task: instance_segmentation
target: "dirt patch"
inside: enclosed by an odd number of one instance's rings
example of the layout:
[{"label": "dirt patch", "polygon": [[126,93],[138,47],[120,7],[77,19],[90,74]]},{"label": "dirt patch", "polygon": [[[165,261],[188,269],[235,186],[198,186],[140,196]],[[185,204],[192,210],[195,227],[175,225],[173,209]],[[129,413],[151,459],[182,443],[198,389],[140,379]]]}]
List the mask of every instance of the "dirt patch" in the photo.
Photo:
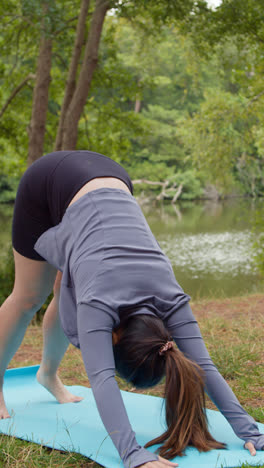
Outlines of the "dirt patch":
[{"label": "dirt patch", "polygon": [[26,344],[22,344],[22,345],[19,350],[16,354],[13,360],[18,364],[21,363],[21,365],[26,365],[26,362],[31,361],[35,361],[37,365],[41,360],[42,352],[33,345]]},{"label": "dirt patch", "polygon": [[257,294],[259,295],[253,295],[242,297],[229,298],[222,300],[207,300],[197,301],[191,304],[194,313],[198,319],[207,318],[212,315],[229,319],[233,319],[241,317],[249,317],[253,320],[258,320],[261,316],[263,319],[264,313],[264,295]]},{"label": "dirt patch", "polygon": [[24,339],[20,347],[14,357],[10,363],[9,368],[20,367],[31,365],[36,365],[40,363],[42,354],[42,331],[41,327],[35,326],[30,325],[27,331]]}]

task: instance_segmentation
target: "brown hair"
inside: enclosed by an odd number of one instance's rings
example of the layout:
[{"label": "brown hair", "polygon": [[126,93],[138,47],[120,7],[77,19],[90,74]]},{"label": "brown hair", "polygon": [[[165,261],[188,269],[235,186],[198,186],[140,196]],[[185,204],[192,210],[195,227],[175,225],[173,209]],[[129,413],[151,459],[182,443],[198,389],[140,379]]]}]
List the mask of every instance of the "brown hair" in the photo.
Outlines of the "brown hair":
[{"label": "brown hair", "polygon": [[165,458],[172,458],[178,455],[183,455],[183,451],[189,444],[195,447],[200,451],[208,451],[212,449],[222,449],[226,447],[223,443],[216,441],[208,431],[205,409],[204,381],[201,368],[196,364],[187,358],[174,346],[160,354],[162,348],[171,338],[163,323],[159,318],[149,315],[135,315],[122,322],[117,330],[119,339],[113,346],[116,368],[121,377],[132,383],[136,387],[143,388],[155,386],[165,375],[166,379],[165,388],[165,409],[167,429],[163,434],[147,443],[145,447],[157,444],[163,444],[159,449],[159,454]]}]

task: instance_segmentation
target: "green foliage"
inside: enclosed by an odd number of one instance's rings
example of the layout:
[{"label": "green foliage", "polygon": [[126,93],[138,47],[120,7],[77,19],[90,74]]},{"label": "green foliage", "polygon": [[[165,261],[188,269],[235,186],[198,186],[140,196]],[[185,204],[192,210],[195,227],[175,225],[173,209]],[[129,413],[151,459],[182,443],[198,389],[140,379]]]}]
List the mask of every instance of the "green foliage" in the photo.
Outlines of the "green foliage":
[{"label": "green foliage", "polygon": [[131,157],[132,153],[133,140],[139,138],[145,132],[146,126],[140,114],[134,113],[134,103],[135,97],[138,91],[137,82],[131,68],[124,63],[119,54],[119,49],[117,40],[119,32],[115,19],[109,18],[106,22],[102,42],[100,61],[95,74],[89,98],[85,107],[85,111],[79,125],[79,132],[78,147],[85,148],[109,155],[119,162],[125,162]]},{"label": "green foliage", "polygon": [[205,95],[205,100],[193,118],[186,119],[181,129],[182,139],[191,159],[195,162],[197,167],[207,173],[209,182],[216,182],[227,191],[238,182],[245,193],[255,196],[264,193],[263,177],[264,173],[264,160],[256,150],[256,143],[254,137],[254,129],[258,128],[259,122],[258,118],[248,107],[246,99],[241,96],[213,90]]},{"label": "green foliage", "polygon": [[[192,37],[195,51],[210,64],[212,55],[221,80],[212,83],[198,112],[193,121],[189,121],[183,131],[186,148],[200,169],[203,165],[208,174],[221,187],[228,193],[231,186],[243,193],[253,196],[258,196],[264,192],[262,139],[263,117],[263,72],[264,68],[263,51],[264,34],[263,19],[263,7],[262,0],[223,0],[218,8],[210,9],[205,2],[197,2],[195,15],[189,16],[182,29]],[[191,137],[198,146],[198,154],[191,150]],[[192,137],[185,135],[190,130]],[[212,125],[208,122],[212,118]]]},{"label": "green foliage", "polygon": [[[192,170],[187,170],[183,172],[179,171],[173,176],[168,179],[172,182],[176,182],[177,186],[182,185],[182,192],[179,198],[183,200],[190,200],[197,199],[201,198],[203,194],[203,190],[201,182],[198,177],[196,171]],[[172,192],[172,197],[174,194]]]},{"label": "green foliage", "polygon": [[2,251],[1,253],[0,272],[0,304],[2,304],[12,291],[14,282],[14,266],[13,255],[11,247],[11,245],[7,250],[4,256]]},{"label": "green foliage", "polygon": [[154,26],[159,27],[166,23],[170,23],[176,20],[181,20],[194,10],[195,2],[192,0],[174,0],[169,2],[166,0],[142,0],[140,1],[126,0],[121,2],[117,2],[115,6],[119,6],[117,14],[135,22],[137,22],[143,26],[146,21],[147,14],[153,22]]},{"label": "green foliage", "polygon": [[[149,159],[143,160],[142,155],[144,158],[144,153],[141,155],[135,155],[134,161],[134,165],[128,167],[130,173],[133,175],[133,179],[141,179],[143,178],[151,181],[162,182],[167,179],[173,174],[172,170],[167,167],[165,163],[160,162],[154,164],[147,160]],[[155,191],[160,191],[160,186],[150,186],[146,187],[146,184],[140,186],[140,190],[142,188]],[[140,162],[137,162],[139,158]]]},{"label": "green foliage", "polygon": [[[98,65],[83,115],[79,124],[78,148],[86,148],[106,154],[125,165],[132,177],[163,181],[176,175],[181,180],[185,178],[182,197],[200,197],[202,184],[211,181],[221,193],[240,193],[256,197],[264,193],[263,72],[264,66],[260,1],[243,0],[243,10],[237,0],[224,0],[219,8],[212,10],[202,1],[152,2],[127,0],[123,2],[113,2],[113,8],[105,21]],[[39,43],[43,29],[43,8],[47,8],[45,28],[53,40],[53,60],[45,143],[45,153],[53,149],[74,39],[80,1],[62,1],[4,0],[0,7],[3,25],[0,35],[2,56],[0,85],[0,99],[4,104],[18,85],[31,73],[35,72]],[[29,79],[11,102],[0,120],[0,159],[1,175],[19,178],[26,168],[28,137],[28,127],[30,120],[34,79]],[[9,192],[2,191],[2,200],[8,200]]]},{"label": "green foliage", "polygon": [[3,203],[10,202],[15,200],[18,183],[18,181],[16,178],[8,177],[2,174],[2,176],[0,173],[0,203]]},{"label": "green foliage", "polygon": [[[12,0],[8,2],[1,2],[0,11],[2,24],[0,35],[1,56],[2,60],[0,67],[0,97],[1,107],[6,103],[16,88],[31,74],[32,78],[27,81],[10,103],[0,120],[0,163],[1,173],[16,175],[21,175],[26,167],[29,125],[31,116],[34,80],[40,40],[44,28],[53,40],[53,64],[52,75],[53,81],[51,89],[45,151],[52,151],[58,122],[58,112],[66,81],[67,71],[75,34],[75,30],[80,4],[79,0],[65,0],[58,2],[53,2],[49,0]],[[43,16],[43,7],[46,11]]]},{"label": "green foliage", "polygon": [[220,40],[228,35],[234,37],[235,35],[240,43],[244,38],[249,39],[254,43],[264,41],[263,9],[263,4],[262,0],[223,0],[220,7],[216,11],[212,12],[212,20],[215,24],[212,28],[214,34],[214,38],[218,37]]},{"label": "green foliage", "polygon": [[145,155],[148,151],[148,159],[154,164],[157,162],[164,162],[166,165],[171,166],[176,164],[180,167],[185,156],[178,139],[177,130],[177,125],[179,118],[179,111],[164,108],[161,106],[149,104],[147,110],[144,109],[142,114],[150,131],[146,137],[145,150]]},{"label": "green foliage", "polygon": [[231,38],[241,49],[249,40],[252,45],[263,44],[264,38],[263,13],[263,4],[262,0],[222,0],[218,8],[213,9],[209,8],[206,1],[201,0],[195,4],[195,14],[189,15],[183,25],[183,30],[190,33],[195,40],[196,47],[205,54],[209,54],[212,48],[220,42],[225,43],[227,38]]}]

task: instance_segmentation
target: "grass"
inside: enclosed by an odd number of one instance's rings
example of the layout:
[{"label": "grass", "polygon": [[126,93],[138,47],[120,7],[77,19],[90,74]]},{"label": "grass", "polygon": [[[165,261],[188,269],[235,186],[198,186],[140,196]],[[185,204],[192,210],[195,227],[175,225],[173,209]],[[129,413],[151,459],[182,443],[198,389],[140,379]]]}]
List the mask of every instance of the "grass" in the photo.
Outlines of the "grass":
[{"label": "grass", "polygon": [[[258,294],[244,297],[219,300],[212,299],[197,301],[191,305],[201,327],[203,336],[213,360],[247,411],[258,421],[264,423],[264,354],[263,350],[264,334],[264,295]],[[57,467],[96,468],[100,465],[78,454],[61,452],[6,436],[0,435],[0,467],[17,467],[22,468]],[[18,367],[39,364],[41,356],[42,338],[41,327],[32,324],[27,332],[24,342],[12,361],[9,367]],[[60,370],[60,375],[64,383],[68,385],[77,384],[87,386],[88,382],[81,356],[79,351],[71,346],[64,357]],[[140,392],[159,396],[163,395],[163,383],[153,389]],[[121,389],[132,391],[137,391],[119,378],[118,381]],[[239,468],[264,468],[264,465],[244,464]],[[215,409],[214,405],[207,399],[207,408]],[[211,468],[221,468],[218,465]]]},{"label": "grass", "polygon": [[93,468],[101,466],[78,454],[72,453],[67,453],[54,450],[35,444],[2,435],[0,438],[0,467],[28,468],[69,467],[83,468],[85,467]]}]

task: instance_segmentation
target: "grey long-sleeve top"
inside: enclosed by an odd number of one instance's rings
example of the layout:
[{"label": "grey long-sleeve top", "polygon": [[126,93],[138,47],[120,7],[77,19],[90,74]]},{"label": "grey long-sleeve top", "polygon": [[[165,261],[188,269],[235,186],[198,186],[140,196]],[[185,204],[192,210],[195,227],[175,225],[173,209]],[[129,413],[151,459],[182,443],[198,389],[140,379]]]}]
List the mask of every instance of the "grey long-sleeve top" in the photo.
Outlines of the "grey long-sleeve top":
[{"label": "grey long-sleeve top", "polygon": [[256,423],[242,408],[235,396],[210,359],[199,330],[188,303],[190,297],[185,294],[175,279],[170,263],[159,247],[134,197],[123,190],[106,188],[96,190],[85,195],[67,209],[61,223],[45,232],[36,243],[35,248],[39,254],[63,273],[60,298],[60,315],[63,328],[70,341],[81,350],[87,372],[101,418],[119,453],[126,468],[133,468],[152,460],[157,460],[157,456],[139,446],[128,419],[121,395],[115,379],[115,368],[112,345],[112,330],[120,324],[120,315],[145,313],[158,316],[163,320],[179,348],[204,369],[206,378],[206,391],[231,425],[238,436],[246,441],[252,440],[257,450],[264,446],[264,436],[259,433]]}]

